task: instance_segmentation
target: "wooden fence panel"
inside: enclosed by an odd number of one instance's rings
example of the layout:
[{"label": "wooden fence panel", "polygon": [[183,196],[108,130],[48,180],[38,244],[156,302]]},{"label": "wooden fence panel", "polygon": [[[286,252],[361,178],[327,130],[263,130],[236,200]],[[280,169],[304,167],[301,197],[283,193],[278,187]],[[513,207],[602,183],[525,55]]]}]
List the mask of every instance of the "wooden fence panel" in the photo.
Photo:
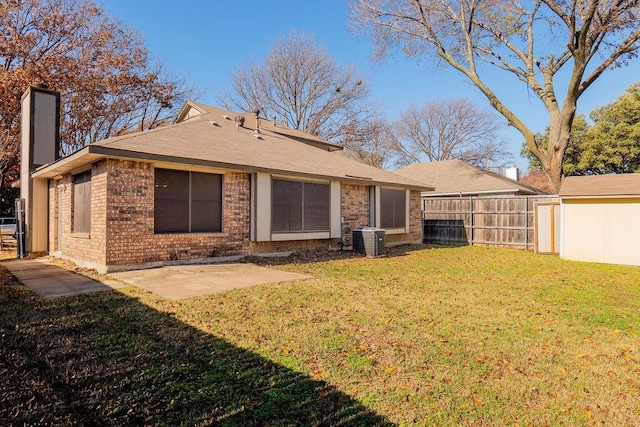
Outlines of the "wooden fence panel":
[{"label": "wooden fence panel", "polygon": [[424,236],[424,242],[431,243],[453,245],[476,245],[499,246],[526,249],[534,249],[535,230],[534,215],[535,204],[559,201],[558,196],[510,196],[506,197],[473,197],[447,198],[427,197],[422,199]]}]

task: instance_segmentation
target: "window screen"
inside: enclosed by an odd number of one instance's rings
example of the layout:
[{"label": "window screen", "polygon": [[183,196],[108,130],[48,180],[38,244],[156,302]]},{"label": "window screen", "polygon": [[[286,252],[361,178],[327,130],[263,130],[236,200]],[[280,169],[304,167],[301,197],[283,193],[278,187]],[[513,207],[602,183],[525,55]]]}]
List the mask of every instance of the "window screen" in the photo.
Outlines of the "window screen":
[{"label": "window screen", "polygon": [[222,217],[222,176],[214,174],[191,172],[191,232],[221,231]]},{"label": "window screen", "polygon": [[330,186],[326,184],[308,183],[304,183],[304,229],[309,231],[318,230],[328,230],[330,227],[329,221],[330,217]]},{"label": "window screen", "polygon": [[330,185],[317,183],[272,179],[272,232],[325,231],[330,229]]},{"label": "window screen", "polygon": [[299,231],[303,230],[302,218],[302,206],[303,184],[302,182],[287,181],[274,179],[272,190],[273,211],[272,218],[272,227],[273,231]]},{"label": "window screen", "polygon": [[154,221],[156,233],[189,232],[189,172],[171,170],[155,169],[155,200]]},{"label": "window screen", "polygon": [[383,228],[404,228],[406,223],[406,190],[381,188],[380,193],[381,226]]},{"label": "window screen", "polygon": [[216,174],[160,169],[155,169],[154,220],[154,233],[218,232],[222,230],[222,176]]},{"label": "window screen", "polygon": [[90,233],[91,225],[91,170],[73,176],[73,232],[78,233]]}]

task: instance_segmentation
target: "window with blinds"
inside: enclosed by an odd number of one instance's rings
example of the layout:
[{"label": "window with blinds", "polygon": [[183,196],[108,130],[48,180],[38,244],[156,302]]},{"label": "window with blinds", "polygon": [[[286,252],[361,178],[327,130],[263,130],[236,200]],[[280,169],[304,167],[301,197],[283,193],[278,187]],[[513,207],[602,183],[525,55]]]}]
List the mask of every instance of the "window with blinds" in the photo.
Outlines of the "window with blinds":
[{"label": "window with blinds", "polygon": [[382,228],[404,228],[406,224],[406,191],[403,189],[396,189],[380,188],[380,219]]},{"label": "window with blinds", "polygon": [[328,231],[330,227],[330,184],[278,179],[272,179],[272,232],[295,232]]},{"label": "window with blinds", "polygon": [[91,169],[73,176],[73,233],[90,233],[91,227]]},{"label": "window with blinds", "polygon": [[222,175],[207,173],[162,169],[155,169],[154,216],[154,230],[155,234],[170,233],[218,232],[222,231]]}]

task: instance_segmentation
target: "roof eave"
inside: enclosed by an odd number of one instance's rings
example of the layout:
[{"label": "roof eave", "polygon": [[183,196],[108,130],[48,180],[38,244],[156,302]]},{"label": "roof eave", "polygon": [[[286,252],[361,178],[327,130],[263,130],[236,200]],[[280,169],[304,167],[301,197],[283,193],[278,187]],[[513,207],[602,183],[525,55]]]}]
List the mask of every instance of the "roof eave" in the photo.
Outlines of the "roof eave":
[{"label": "roof eave", "polygon": [[320,148],[325,149],[331,152],[344,150],[344,147],[336,143],[326,140],[320,138],[312,137],[307,137],[300,135],[294,135],[290,132],[296,130],[287,128],[283,131],[276,127],[270,127],[266,126],[261,129],[264,131],[272,132],[285,137],[291,138],[298,141]]},{"label": "roof eave", "polygon": [[114,158],[158,163],[160,162],[225,169],[253,173],[262,173],[277,174],[310,178],[318,178],[360,185],[380,185],[400,187],[420,191],[428,191],[429,187],[419,185],[378,180],[363,177],[347,176],[336,176],[317,174],[303,173],[289,170],[266,168],[197,159],[185,158],[137,152],[118,149],[97,145],[89,145],[69,156],[54,163],[45,166],[33,173],[33,178],[54,178],[73,171],[103,158]]},{"label": "roof eave", "polygon": [[50,179],[73,171],[96,161],[106,156],[94,150],[94,146],[89,145],[79,150],[74,153],[55,162],[41,167],[32,173],[32,178],[46,178]]}]

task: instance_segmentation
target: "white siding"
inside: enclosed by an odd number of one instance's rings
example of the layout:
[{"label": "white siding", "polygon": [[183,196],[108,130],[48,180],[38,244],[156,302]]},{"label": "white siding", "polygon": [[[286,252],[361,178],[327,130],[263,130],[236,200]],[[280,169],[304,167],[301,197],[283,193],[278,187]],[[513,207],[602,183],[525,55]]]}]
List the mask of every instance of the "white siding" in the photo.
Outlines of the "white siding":
[{"label": "white siding", "polygon": [[332,181],[331,184],[331,190],[330,207],[331,211],[330,216],[330,238],[340,238],[342,230],[341,227],[341,186],[340,182]]},{"label": "white siding", "polygon": [[411,209],[410,198],[411,194],[409,189],[405,189],[405,204],[406,202],[405,211],[405,233],[410,233],[410,219]]},{"label": "white siding", "polygon": [[640,266],[640,250],[638,242],[640,242],[640,199],[575,199],[563,200],[562,207],[562,246],[561,255],[564,259]]},{"label": "white siding", "polygon": [[255,212],[252,213],[252,219],[255,223],[255,241],[271,241],[271,235],[271,176],[267,174],[259,173],[256,175],[254,196],[255,198]]},{"label": "white siding", "polygon": [[31,230],[31,252],[46,252],[48,248],[48,181],[41,179],[33,179],[32,186],[33,208]]}]

